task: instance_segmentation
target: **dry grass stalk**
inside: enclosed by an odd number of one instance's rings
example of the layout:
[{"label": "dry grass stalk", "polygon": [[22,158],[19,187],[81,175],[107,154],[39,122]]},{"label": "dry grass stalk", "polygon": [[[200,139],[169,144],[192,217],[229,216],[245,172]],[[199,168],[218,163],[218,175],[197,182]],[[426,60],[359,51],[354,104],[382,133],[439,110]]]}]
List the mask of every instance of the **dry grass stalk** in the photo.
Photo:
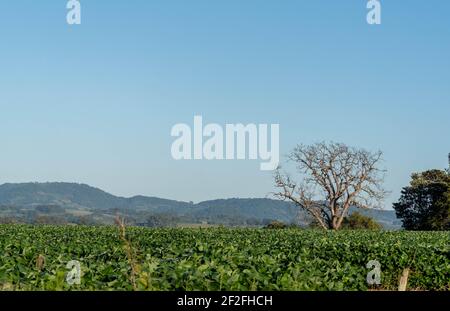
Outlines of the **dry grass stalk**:
[{"label": "dry grass stalk", "polygon": [[121,219],[118,215],[115,220],[116,223],[119,229],[119,236],[123,243],[128,262],[131,268],[131,271],[130,280],[135,291],[137,290],[136,278],[139,272],[139,266],[136,264],[133,249],[130,241],[127,239],[126,234],[126,228],[125,223],[123,218]]},{"label": "dry grass stalk", "polygon": [[39,254],[36,259],[36,268],[37,270],[42,271],[42,270],[45,266],[45,257],[41,254]]}]

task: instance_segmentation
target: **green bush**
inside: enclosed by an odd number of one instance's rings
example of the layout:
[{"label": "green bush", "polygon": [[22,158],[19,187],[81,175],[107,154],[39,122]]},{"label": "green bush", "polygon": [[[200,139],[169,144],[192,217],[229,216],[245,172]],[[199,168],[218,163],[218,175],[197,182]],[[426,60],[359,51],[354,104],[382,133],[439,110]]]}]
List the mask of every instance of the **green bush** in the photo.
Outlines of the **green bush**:
[{"label": "green bush", "polygon": [[382,226],[370,217],[366,216],[363,215],[358,212],[354,212],[349,216],[344,218],[341,229],[353,229],[351,230],[359,229],[378,230],[382,229]]},{"label": "green bush", "polygon": [[287,228],[286,224],[282,223],[284,222],[277,221],[273,221],[264,227],[267,229],[285,229]]}]

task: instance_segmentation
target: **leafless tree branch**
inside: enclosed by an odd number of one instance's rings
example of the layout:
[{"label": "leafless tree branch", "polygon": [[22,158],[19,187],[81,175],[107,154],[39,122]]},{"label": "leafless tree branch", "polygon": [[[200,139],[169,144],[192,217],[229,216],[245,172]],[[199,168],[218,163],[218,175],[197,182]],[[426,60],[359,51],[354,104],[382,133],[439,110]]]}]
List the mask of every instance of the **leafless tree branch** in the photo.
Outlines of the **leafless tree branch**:
[{"label": "leafless tree branch", "polygon": [[382,187],[385,170],[378,167],[382,160],[382,151],[370,152],[366,150],[353,148],[341,143],[327,143],[323,142],[312,145],[299,145],[288,155],[288,159],[296,164],[298,172],[302,178],[301,183],[294,182],[288,174],[282,172],[280,167],[275,174],[275,185],[280,190],[274,194],[278,198],[291,201],[307,212],[325,229],[339,229],[350,207],[365,208],[379,207],[386,193]]}]

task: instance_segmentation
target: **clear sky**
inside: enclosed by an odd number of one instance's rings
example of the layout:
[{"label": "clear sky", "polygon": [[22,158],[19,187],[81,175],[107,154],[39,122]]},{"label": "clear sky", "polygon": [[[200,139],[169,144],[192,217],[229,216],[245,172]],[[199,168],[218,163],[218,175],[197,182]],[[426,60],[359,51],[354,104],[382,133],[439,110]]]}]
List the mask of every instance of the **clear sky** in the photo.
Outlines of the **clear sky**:
[{"label": "clear sky", "polygon": [[279,123],[282,155],[299,143],[333,140],[385,153],[385,166],[388,170],[385,187],[393,193],[386,201],[386,206],[396,199],[412,172],[433,168],[445,168],[450,147],[450,0],[382,1],[382,25],[372,27],[366,23],[366,0],[335,1],[323,0],[296,1],[252,0],[132,0],[82,0],[82,26],[66,25],[66,1],[5,0],[0,3],[0,182],[71,181],[90,184],[117,195],[130,196],[138,194],[193,201],[233,197],[264,197],[274,190],[272,173],[259,171],[259,161],[174,161],[170,154],[170,127],[179,122],[192,123],[194,114],[202,115],[206,123]]}]

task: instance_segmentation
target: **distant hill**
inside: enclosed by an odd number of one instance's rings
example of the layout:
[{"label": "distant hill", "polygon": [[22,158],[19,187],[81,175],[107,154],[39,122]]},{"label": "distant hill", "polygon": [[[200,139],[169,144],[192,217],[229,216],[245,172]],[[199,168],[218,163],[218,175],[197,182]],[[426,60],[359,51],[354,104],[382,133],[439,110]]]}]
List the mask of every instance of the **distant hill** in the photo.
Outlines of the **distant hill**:
[{"label": "distant hill", "polygon": [[126,207],[126,199],[114,196],[101,190],[84,184],[68,183],[22,183],[20,184],[4,184],[0,186],[0,204],[5,205],[13,205],[30,206],[40,204],[52,204],[64,206],[84,207],[96,209],[108,209],[112,207]]},{"label": "distant hill", "polygon": [[24,206],[26,207],[45,204],[46,205],[57,205],[68,208],[84,208],[96,210],[103,210],[118,209],[122,210],[131,209],[151,209],[181,207],[186,207],[188,203],[151,197],[137,196],[131,198],[127,198],[115,196],[97,188],[85,184],[54,182],[56,183],[32,183],[6,184],[0,185],[0,205],[7,205]]},{"label": "distant hill", "polygon": [[[249,198],[245,199],[237,198],[205,201],[197,204],[154,197],[138,196],[127,198],[115,196],[104,191],[84,184],[70,183],[27,183],[13,184],[9,183],[0,185],[0,218],[7,219],[18,219],[25,222],[63,223],[68,222],[78,223],[109,224],[113,222],[114,217],[117,213],[128,216],[134,224],[159,223],[203,223],[233,225],[261,225],[274,220],[305,225],[309,221],[307,215],[300,213],[297,207],[291,203],[265,198]],[[399,224],[393,211],[370,210],[362,212],[372,217],[388,228],[398,228]],[[160,217],[155,221],[155,216]]]}]

